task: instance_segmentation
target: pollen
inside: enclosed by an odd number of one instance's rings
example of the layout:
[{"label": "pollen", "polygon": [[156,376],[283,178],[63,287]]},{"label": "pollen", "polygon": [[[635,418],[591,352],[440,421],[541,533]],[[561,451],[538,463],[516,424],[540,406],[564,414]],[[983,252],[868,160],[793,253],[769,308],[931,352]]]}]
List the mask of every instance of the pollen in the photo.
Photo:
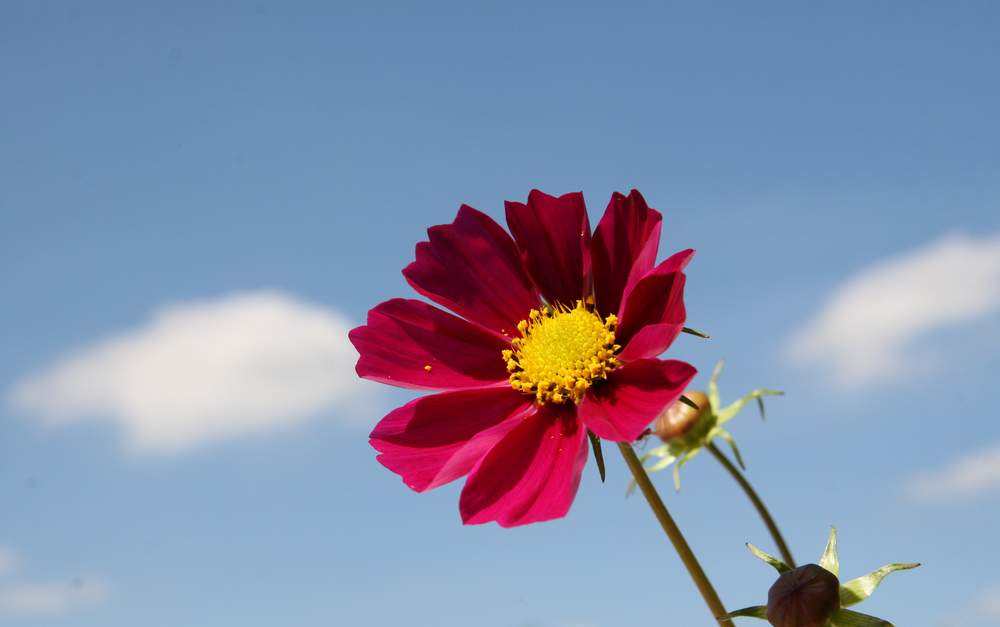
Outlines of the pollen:
[{"label": "pollen", "polygon": [[512,349],[501,351],[507,367],[511,387],[523,393],[533,395],[540,404],[548,402],[559,404],[570,402],[579,403],[588,389],[598,380],[606,379],[608,373],[621,365],[614,355],[621,347],[615,343],[616,316],[611,315],[603,319],[581,300],[572,308],[559,306],[531,310],[528,319],[520,321],[517,328],[521,336],[512,340]]}]

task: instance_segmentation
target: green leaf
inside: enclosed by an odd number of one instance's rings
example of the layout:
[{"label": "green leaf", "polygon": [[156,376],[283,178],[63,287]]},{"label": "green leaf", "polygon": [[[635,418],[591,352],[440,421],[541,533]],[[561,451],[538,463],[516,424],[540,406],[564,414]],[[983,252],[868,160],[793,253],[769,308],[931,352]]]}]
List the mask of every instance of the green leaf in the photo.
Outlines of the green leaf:
[{"label": "green leaf", "polygon": [[761,409],[761,413],[763,418],[763,403],[762,398],[768,396],[780,396],[785,394],[782,391],[760,388],[752,391],[738,400],[732,403],[718,412],[718,418],[719,424],[723,424],[727,422],[737,415],[749,402],[756,399]]},{"label": "green leaf", "polygon": [[593,432],[588,429],[587,433],[591,443],[596,463],[602,483],[605,482],[606,474],[601,440]]},{"label": "green leaf", "polygon": [[706,339],[710,339],[709,335],[701,331],[691,328],[687,327],[683,327],[682,332],[694,335],[701,338]]},{"label": "green leaf", "polygon": [[725,364],[725,360],[721,360],[716,364],[708,384],[708,395],[713,413],[717,414],[720,407],[720,397],[718,387],[718,381]]},{"label": "green leaf", "polygon": [[837,531],[835,527],[831,527],[826,547],[820,559],[819,565],[831,573],[835,576],[839,577],[839,562],[837,544]]},{"label": "green leaf", "polygon": [[723,616],[716,618],[720,621],[738,617],[750,617],[764,619],[766,620],[767,608],[766,606],[751,606],[730,612]]},{"label": "green leaf", "polygon": [[791,570],[789,566],[777,558],[763,551],[751,543],[747,543],[746,545],[753,555],[772,566],[780,573],[787,572]]},{"label": "green leaf", "polygon": [[848,607],[867,599],[875,590],[886,576],[895,571],[912,569],[918,567],[920,563],[892,563],[884,566],[866,575],[854,579],[840,586],[840,599],[842,607]]},{"label": "green leaf", "polygon": [[839,609],[833,613],[830,623],[831,627],[893,627],[892,623],[876,617],[849,610]]}]

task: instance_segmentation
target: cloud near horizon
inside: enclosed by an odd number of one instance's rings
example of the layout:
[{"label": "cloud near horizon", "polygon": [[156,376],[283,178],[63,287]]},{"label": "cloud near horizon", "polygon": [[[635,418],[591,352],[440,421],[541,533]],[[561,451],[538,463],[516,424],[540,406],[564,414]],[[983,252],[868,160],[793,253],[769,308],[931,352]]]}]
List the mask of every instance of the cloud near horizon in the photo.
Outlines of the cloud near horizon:
[{"label": "cloud near horizon", "polygon": [[157,309],[143,326],[118,334],[57,358],[50,366],[15,383],[8,398],[14,406],[48,425],[58,426],[86,420],[111,420],[124,430],[126,444],[134,451],[153,453],[175,452],[248,432],[257,432],[297,423],[321,411],[337,407],[346,411],[345,402],[361,399],[364,388],[352,369],[357,355],[346,337],[351,325],[336,312],[275,291],[252,291],[201,301],[177,304]]},{"label": "cloud near horizon", "polygon": [[909,482],[907,491],[912,498],[921,501],[935,501],[968,498],[987,491],[1000,488],[1000,442],[990,447],[971,452],[956,459],[943,468],[919,475]]},{"label": "cloud near horizon", "polygon": [[61,615],[73,610],[96,606],[104,602],[109,597],[110,587],[106,581],[99,577],[76,577],[66,582],[43,582],[9,581],[7,576],[11,575],[16,569],[17,561],[15,552],[5,547],[0,547],[0,616],[46,616]]},{"label": "cloud near horizon", "polygon": [[907,357],[907,349],[912,341],[932,331],[976,321],[1000,312],[1000,233],[982,237],[952,234],[918,248],[881,261],[850,276],[839,286],[815,316],[786,342],[786,355],[795,363],[814,363],[828,367],[837,383],[846,386],[859,386],[895,379],[913,372],[916,368]]}]

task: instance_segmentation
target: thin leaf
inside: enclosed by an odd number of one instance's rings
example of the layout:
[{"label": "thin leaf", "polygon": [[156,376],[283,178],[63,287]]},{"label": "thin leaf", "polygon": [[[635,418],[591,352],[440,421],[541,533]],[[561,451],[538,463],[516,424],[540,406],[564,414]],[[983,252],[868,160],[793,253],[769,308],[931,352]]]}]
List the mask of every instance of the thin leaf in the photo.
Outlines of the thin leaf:
[{"label": "thin leaf", "polygon": [[750,617],[764,619],[766,620],[767,608],[766,606],[752,606],[745,608],[739,609],[717,618],[720,622],[724,620],[739,617]]},{"label": "thin leaf", "polygon": [[892,623],[876,617],[849,610],[839,609],[833,613],[830,623],[831,627],[894,627]]},{"label": "thin leaf", "polygon": [[757,400],[762,403],[761,398],[767,396],[780,396],[785,394],[781,391],[761,388],[752,391],[718,412],[718,420],[719,424],[723,424],[727,422],[737,415],[751,400]]},{"label": "thin leaf", "polygon": [[701,331],[691,328],[687,327],[683,327],[682,332],[690,334],[705,339],[710,339],[709,335]]},{"label": "thin leaf", "polygon": [[835,527],[831,527],[826,547],[820,559],[819,565],[831,573],[835,576],[839,577],[839,561],[837,545],[837,531]]},{"label": "thin leaf", "polygon": [[746,545],[753,555],[775,568],[780,573],[791,571],[790,567],[779,559],[763,551],[751,543],[747,543]]},{"label": "thin leaf", "polygon": [[721,360],[716,364],[708,384],[708,395],[713,413],[717,414],[720,407],[720,397],[718,387],[718,381],[725,364],[725,360]]},{"label": "thin leaf", "polygon": [[596,463],[602,483],[605,483],[606,474],[601,439],[588,429],[587,433],[590,440]]},{"label": "thin leaf", "polygon": [[759,396],[756,399],[758,406],[759,412],[762,420],[766,420],[766,413],[765,406],[763,401],[763,397]]},{"label": "thin leaf", "polygon": [[719,428],[717,435],[722,439],[728,443],[738,464],[742,470],[746,470],[745,464],[733,437],[729,432]]},{"label": "thin leaf", "polygon": [[920,563],[892,563],[884,566],[866,575],[854,579],[840,586],[840,599],[842,607],[848,607],[867,599],[875,590],[886,576],[895,571],[912,569],[918,567]]}]

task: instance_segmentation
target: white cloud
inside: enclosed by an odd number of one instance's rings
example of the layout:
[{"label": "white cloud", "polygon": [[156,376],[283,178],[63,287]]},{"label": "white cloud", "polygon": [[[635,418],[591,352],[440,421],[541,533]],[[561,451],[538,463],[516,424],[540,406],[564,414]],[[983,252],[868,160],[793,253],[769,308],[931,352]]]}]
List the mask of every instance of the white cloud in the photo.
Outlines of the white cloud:
[{"label": "white cloud", "polygon": [[976,606],[978,612],[982,617],[994,619],[1000,621],[1000,585],[982,592],[978,600]]},{"label": "white cloud", "polygon": [[858,385],[890,379],[912,372],[914,367],[905,354],[907,346],[915,339],[931,331],[984,318],[1000,310],[1000,234],[978,238],[961,235],[950,235],[922,247],[882,261],[851,276],[838,288],[816,316],[788,342],[787,353],[794,361],[824,363],[831,367],[835,379],[843,385]]},{"label": "white cloud", "polygon": [[157,310],[142,328],[126,331],[59,358],[53,365],[18,382],[9,393],[12,404],[53,426],[89,419],[111,420],[121,425],[131,449],[145,452],[170,452],[247,432],[269,429],[296,422],[321,411],[356,400],[362,387],[352,368],[357,355],[347,338],[350,324],[334,311],[299,301],[279,292],[257,291],[197,302],[179,304]]},{"label": "white cloud", "polygon": [[911,480],[908,486],[908,491],[911,497],[924,501],[952,499],[973,496],[988,490],[1000,488],[1000,443],[991,447],[972,452],[953,461],[947,466],[934,472],[922,474]]},{"label": "white cloud", "polygon": [[13,571],[16,566],[17,562],[16,554],[11,549],[1,546],[0,547],[0,576],[3,576]]},{"label": "white cloud", "polygon": [[941,619],[938,624],[942,627],[996,627],[1000,622],[1000,586],[993,586],[982,591],[971,604],[966,607],[950,613]]},{"label": "white cloud", "polygon": [[107,599],[109,592],[109,587],[103,580],[91,578],[78,578],[66,583],[19,583],[0,586],[0,615],[51,615],[62,614],[74,610],[98,605]]},{"label": "white cloud", "polygon": [[0,617],[15,615],[52,615],[63,614],[75,609],[98,605],[107,599],[110,589],[106,581],[98,577],[77,577],[65,582],[40,582],[12,581],[6,577],[14,572],[17,562],[14,550],[0,546],[0,577],[4,577],[0,582]]}]

